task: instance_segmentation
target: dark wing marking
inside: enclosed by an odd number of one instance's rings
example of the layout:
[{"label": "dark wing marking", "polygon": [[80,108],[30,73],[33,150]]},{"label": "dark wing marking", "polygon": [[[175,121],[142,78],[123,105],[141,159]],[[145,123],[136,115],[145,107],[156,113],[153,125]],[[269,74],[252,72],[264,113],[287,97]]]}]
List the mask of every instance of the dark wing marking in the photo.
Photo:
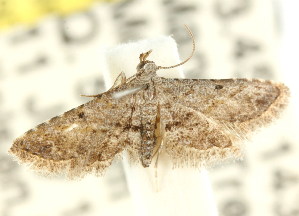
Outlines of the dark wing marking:
[{"label": "dark wing marking", "polygon": [[161,119],[164,123],[165,131],[165,150],[170,154],[176,165],[188,164],[199,165],[197,164],[211,161],[218,159],[223,159],[240,156],[240,141],[247,137],[248,133],[274,119],[282,110],[285,107],[289,93],[288,88],[281,84],[265,81],[240,79],[218,80],[199,80],[177,79],[162,79],[161,86],[156,88],[160,90],[159,99],[161,106]]},{"label": "dark wing marking", "polygon": [[116,100],[104,93],[100,97],[67,112],[60,116],[55,117],[46,122],[39,125],[34,129],[29,131],[15,141],[10,150],[12,154],[16,155],[21,162],[27,162],[34,168],[41,170],[45,169],[53,173],[66,173],[68,177],[72,177],[81,176],[89,172],[94,172],[101,175],[105,169],[120,152],[129,145],[140,143],[140,136],[137,130],[131,130],[132,107],[127,96]]},{"label": "dark wing marking", "polygon": [[209,118],[224,124],[229,123],[241,128],[246,131],[250,131],[263,125],[270,122],[273,119],[281,112],[286,105],[289,95],[289,90],[285,85],[269,81],[238,79],[216,80],[167,79],[163,79],[162,86],[164,86],[161,91],[162,91],[163,99],[167,99],[173,103],[177,103],[190,108],[203,114]]}]

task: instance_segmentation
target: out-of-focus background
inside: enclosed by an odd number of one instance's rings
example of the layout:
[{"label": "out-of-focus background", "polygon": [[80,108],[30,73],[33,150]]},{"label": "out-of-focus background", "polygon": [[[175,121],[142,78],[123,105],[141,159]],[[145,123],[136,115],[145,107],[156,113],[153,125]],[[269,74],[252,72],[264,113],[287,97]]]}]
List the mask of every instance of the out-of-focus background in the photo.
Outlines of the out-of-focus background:
[{"label": "out-of-focus background", "polygon": [[31,0],[0,0],[0,216],[82,216],[109,215],[134,215],[134,204],[131,200],[122,164],[116,161],[109,169],[103,179],[89,176],[79,181],[72,181],[56,178],[52,179],[39,176],[14,162],[7,152],[14,139],[29,129],[50,118],[87,101],[79,94],[97,94],[108,88],[104,82],[106,74],[101,64],[103,60],[103,50],[121,43],[165,35],[172,35],[178,44],[182,59],[190,53],[191,45],[183,24],[187,24],[193,32],[197,45],[196,55],[184,68],[186,78],[225,78],[240,77],[270,79],[286,83],[292,90],[291,104],[280,120],[257,134],[246,148],[245,158],[242,162],[228,164],[210,169],[209,174],[219,214],[225,216],[251,216],[255,215],[272,216],[299,216],[299,165],[298,106],[298,37],[299,3],[291,0],[280,1],[276,0],[186,0],[127,0],[111,1],[70,0],[35,1]]}]

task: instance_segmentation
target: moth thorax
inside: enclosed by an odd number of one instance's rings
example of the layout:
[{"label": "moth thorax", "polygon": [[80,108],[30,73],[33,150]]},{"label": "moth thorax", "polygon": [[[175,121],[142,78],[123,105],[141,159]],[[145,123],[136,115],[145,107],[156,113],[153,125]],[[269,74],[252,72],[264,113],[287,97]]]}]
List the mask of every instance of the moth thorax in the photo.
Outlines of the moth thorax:
[{"label": "moth thorax", "polygon": [[154,62],[150,61],[146,61],[138,64],[137,69],[136,77],[143,80],[148,79],[150,80],[151,78],[156,76],[156,72],[158,69]]}]

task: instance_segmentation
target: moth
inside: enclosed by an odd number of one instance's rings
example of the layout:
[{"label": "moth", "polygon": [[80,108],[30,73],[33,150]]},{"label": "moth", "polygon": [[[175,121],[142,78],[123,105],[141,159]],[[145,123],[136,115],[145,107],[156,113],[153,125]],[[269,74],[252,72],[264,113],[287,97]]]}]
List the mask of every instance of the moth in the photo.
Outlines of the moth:
[{"label": "moth", "polygon": [[137,66],[137,71],[135,75],[127,79],[124,73],[120,74],[113,85],[107,92],[96,95],[91,95],[92,100],[47,121],[28,131],[22,136],[15,140],[9,152],[16,156],[18,160],[29,165],[33,168],[51,173],[63,173],[70,177],[83,176],[88,173],[102,175],[116,157],[120,156],[123,151],[127,151],[130,159],[141,163],[143,167],[149,167],[155,157],[161,152],[167,154],[175,167],[188,166],[197,167],[223,160],[240,157],[242,149],[242,143],[253,131],[269,123],[278,116],[285,107],[289,96],[289,89],[283,84],[265,80],[251,79],[172,79],[157,76],[157,70],[177,67],[187,62],[193,55],[195,48],[194,38],[191,31],[187,29],[193,40],[193,50],[191,56],[179,64],[168,67],[157,66],[153,61],[148,60],[151,50],[139,56],[140,62]]}]

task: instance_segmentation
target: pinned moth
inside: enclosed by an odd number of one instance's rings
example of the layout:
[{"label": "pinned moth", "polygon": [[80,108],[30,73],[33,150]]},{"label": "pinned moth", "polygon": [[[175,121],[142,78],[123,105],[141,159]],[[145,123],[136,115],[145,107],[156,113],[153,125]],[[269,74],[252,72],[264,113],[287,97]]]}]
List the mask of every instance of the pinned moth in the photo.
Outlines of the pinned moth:
[{"label": "pinned moth", "polygon": [[241,143],[256,129],[269,123],[279,115],[286,105],[289,94],[289,90],[284,84],[254,79],[171,79],[156,76],[157,70],[177,67],[187,62],[192,56],[195,50],[195,42],[191,31],[187,28],[193,42],[193,49],[191,55],[184,61],[179,64],[168,67],[157,66],[153,61],[147,60],[151,52],[142,53],[139,58],[140,62],[137,66],[137,74],[127,79],[124,73],[120,74],[113,85],[107,92],[96,95],[91,95],[94,99],[80,106],[37,126],[15,140],[9,152],[17,157],[19,161],[27,163],[34,169],[46,171],[50,173],[64,173],[70,177],[83,176],[88,173],[93,173],[101,175],[114,159],[124,151],[128,151],[131,161],[140,161],[143,167],[149,167],[154,157],[162,151],[169,156],[175,166],[188,166],[197,167],[217,161],[240,157],[242,147]]}]

